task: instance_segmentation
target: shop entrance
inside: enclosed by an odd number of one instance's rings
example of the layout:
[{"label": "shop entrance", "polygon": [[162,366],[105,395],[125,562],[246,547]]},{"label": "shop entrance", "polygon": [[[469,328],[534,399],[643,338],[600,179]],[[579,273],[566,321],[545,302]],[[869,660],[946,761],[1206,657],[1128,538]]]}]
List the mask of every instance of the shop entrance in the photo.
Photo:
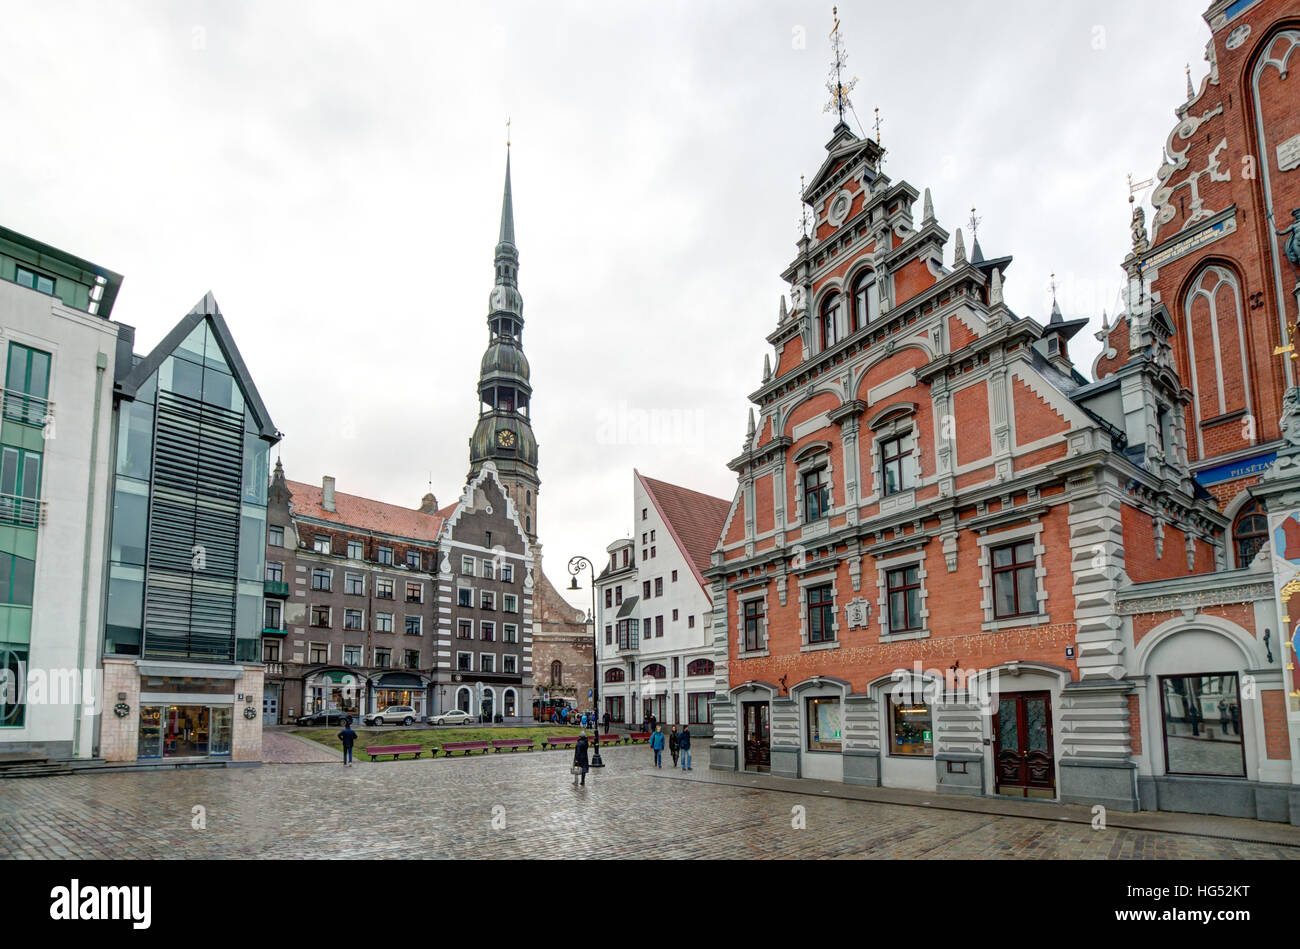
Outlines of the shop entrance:
[{"label": "shop entrance", "polygon": [[1054,751],[1050,692],[1000,694],[994,737],[994,750],[996,793],[1011,796],[1042,798],[1056,798]]},{"label": "shop entrance", "polygon": [[766,702],[748,702],[743,704],[744,732],[743,736],[744,754],[744,770],[770,772],[770,705]]},{"label": "shop entrance", "polygon": [[230,754],[233,717],[231,706],[190,706],[184,705],[162,706],[141,706],[140,715],[138,757],[145,758],[199,757]]}]

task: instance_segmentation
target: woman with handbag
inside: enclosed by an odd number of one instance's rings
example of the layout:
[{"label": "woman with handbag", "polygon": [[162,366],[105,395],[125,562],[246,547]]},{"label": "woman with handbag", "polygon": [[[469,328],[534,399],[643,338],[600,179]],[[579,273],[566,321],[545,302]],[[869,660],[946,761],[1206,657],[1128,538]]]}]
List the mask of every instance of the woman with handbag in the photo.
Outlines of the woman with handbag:
[{"label": "woman with handbag", "polygon": [[585,786],[585,777],[589,770],[588,751],[588,740],[584,730],[580,735],[575,747],[575,752],[571,772],[574,776],[574,785]]}]

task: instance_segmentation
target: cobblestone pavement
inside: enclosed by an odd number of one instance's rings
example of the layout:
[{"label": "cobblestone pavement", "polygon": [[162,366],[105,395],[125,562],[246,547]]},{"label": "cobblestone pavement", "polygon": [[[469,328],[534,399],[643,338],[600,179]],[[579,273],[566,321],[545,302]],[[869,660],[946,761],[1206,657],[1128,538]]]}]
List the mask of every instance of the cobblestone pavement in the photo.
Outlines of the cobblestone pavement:
[{"label": "cobblestone pavement", "polygon": [[[457,759],[364,763],[345,769],[339,761],[184,771],[143,771],[0,781],[0,858],[159,858],[439,857],[860,858],[1297,858],[1300,849],[1211,838],[1118,829],[1093,831],[1089,827],[1023,818],[948,811],[786,793],[691,780],[665,780],[651,772],[645,747],[602,748],[607,767],[578,789],[571,785],[568,752],[512,753]],[[792,830],[792,806],[806,807],[806,829]],[[192,829],[194,807],[205,808],[206,828]]]},{"label": "cobblestone pavement", "polygon": [[262,761],[268,763],[278,763],[337,762],[341,761],[341,753],[324,748],[317,744],[300,739],[286,732],[264,728],[262,744]]}]

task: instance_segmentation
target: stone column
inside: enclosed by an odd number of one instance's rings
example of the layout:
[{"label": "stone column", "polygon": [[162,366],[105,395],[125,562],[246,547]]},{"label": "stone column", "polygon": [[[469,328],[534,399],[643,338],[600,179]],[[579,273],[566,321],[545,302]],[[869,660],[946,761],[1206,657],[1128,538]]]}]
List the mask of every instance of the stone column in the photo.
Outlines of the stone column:
[{"label": "stone column", "polygon": [[[711,770],[739,771],[738,709],[730,694],[729,667],[729,640],[731,633],[728,614],[726,585],[722,578],[715,578],[711,585],[712,610],[710,617],[715,675],[715,697],[710,704],[713,732],[709,752],[709,766]],[[714,553],[714,566],[721,564],[721,555]]]},{"label": "stone column", "polygon": [[850,694],[845,698],[843,755],[844,783],[849,784],[877,787],[881,785],[880,760],[880,706],[878,701],[865,694]]}]

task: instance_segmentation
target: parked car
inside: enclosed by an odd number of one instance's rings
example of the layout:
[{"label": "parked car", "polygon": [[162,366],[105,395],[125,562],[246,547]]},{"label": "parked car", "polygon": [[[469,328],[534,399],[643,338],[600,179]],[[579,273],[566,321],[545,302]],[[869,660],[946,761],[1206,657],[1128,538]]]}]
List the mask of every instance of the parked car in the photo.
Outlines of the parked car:
[{"label": "parked car", "polygon": [[400,724],[410,726],[417,720],[413,707],[407,706],[389,706],[381,711],[365,716],[364,723],[368,725],[384,725],[385,723]]},{"label": "parked car", "polygon": [[311,714],[300,716],[295,720],[298,726],[321,726],[342,725],[350,713],[339,710],[323,710]]},{"label": "parked car", "polygon": [[429,723],[435,725],[463,725],[475,722],[477,718],[469,713],[459,709],[453,709],[440,714],[429,717]]}]

